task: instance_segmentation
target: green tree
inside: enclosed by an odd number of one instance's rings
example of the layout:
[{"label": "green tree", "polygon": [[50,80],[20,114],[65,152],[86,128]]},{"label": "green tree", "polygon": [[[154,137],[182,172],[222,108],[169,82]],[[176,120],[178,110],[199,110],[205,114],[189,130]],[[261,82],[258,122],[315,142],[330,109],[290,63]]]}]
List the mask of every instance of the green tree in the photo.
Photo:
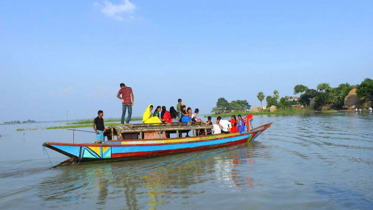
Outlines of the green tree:
[{"label": "green tree", "polygon": [[330,103],[330,94],[323,92],[321,92],[316,96],[315,101],[315,106],[314,108],[318,110],[322,109],[321,108],[329,103]]},{"label": "green tree", "polygon": [[309,89],[304,92],[304,93],[300,95],[299,101],[302,105],[307,106],[309,106],[312,99],[318,95],[318,92],[314,89]]},{"label": "green tree", "polygon": [[261,104],[262,106],[262,101],[264,100],[265,96],[263,92],[259,92],[257,96],[257,97]]},{"label": "green tree", "polygon": [[347,83],[343,83],[345,84],[340,84],[338,87],[334,88],[333,87],[329,93],[330,100],[332,104],[332,108],[336,109],[340,109],[343,107],[345,98],[349,93],[352,89],[353,87]]},{"label": "green tree", "polygon": [[271,105],[277,106],[277,101],[274,97],[270,96],[267,96],[266,99],[267,105],[268,107],[273,106]]},{"label": "green tree", "polygon": [[232,101],[229,105],[229,110],[237,111],[241,111],[242,109],[242,107],[240,103],[237,102],[239,101]]},{"label": "green tree", "polygon": [[329,83],[322,83],[317,86],[317,90],[320,90],[322,92],[326,92],[330,90],[331,88]]},{"label": "green tree", "polygon": [[229,103],[226,99],[222,97],[223,98],[219,98],[217,102],[216,107],[220,110],[227,110],[229,107]]},{"label": "green tree", "polygon": [[294,95],[296,95],[300,93],[303,93],[309,89],[308,87],[300,84],[299,84],[295,86],[294,89]]},{"label": "green tree", "polygon": [[250,110],[251,106],[247,101],[248,100],[237,100],[237,103],[240,104],[242,112],[243,111]]},{"label": "green tree", "polygon": [[363,98],[365,98],[366,102],[373,99],[373,80],[369,78],[367,78],[358,86],[357,93],[358,97]]},{"label": "green tree", "polygon": [[274,94],[273,98],[277,101],[279,98],[279,91],[278,90],[274,90],[273,94]]},{"label": "green tree", "polygon": [[220,113],[220,110],[216,107],[212,108],[212,109],[211,113],[218,114]]}]

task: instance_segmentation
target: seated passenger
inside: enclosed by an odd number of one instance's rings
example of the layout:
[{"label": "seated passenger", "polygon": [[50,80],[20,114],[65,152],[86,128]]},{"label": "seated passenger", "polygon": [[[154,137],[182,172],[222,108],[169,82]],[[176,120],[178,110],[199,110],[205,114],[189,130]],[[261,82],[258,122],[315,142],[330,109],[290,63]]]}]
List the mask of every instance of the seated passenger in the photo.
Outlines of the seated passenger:
[{"label": "seated passenger", "polygon": [[221,117],[219,116],[217,119],[216,123],[214,124],[213,125],[212,133],[215,134],[221,134],[222,126],[220,124]]},{"label": "seated passenger", "polygon": [[186,110],[186,108],[183,104],[183,106],[181,106],[181,112],[179,114],[179,122],[182,122],[182,120],[184,116],[188,116],[188,114]]},{"label": "seated passenger", "polygon": [[170,113],[167,111],[165,106],[163,106],[162,109],[161,115],[162,121],[168,123],[172,123],[172,121]]},{"label": "seated passenger", "polygon": [[237,131],[241,133],[242,134],[244,132],[245,128],[244,121],[243,123],[242,116],[240,115],[238,115],[237,127]]},{"label": "seated passenger", "polygon": [[158,117],[159,119],[160,115],[159,117],[161,110],[161,106],[157,106],[157,107],[153,115],[153,117]]},{"label": "seated passenger", "polygon": [[231,115],[231,118],[230,122],[232,127],[231,128],[230,132],[233,133],[237,133],[238,132],[237,127],[237,122],[236,117],[234,114],[232,117]]},{"label": "seated passenger", "polygon": [[[212,129],[206,129],[206,133],[204,129],[200,129],[198,135],[211,135],[212,133]],[[204,124],[207,125],[213,125],[212,121],[211,120],[211,116],[208,116],[208,118],[207,122],[200,121]]]},{"label": "seated passenger", "polygon": [[[208,121],[204,124],[209,125],[213,125],[211,116],[208,116]],[[211,129],[207,129],[207,134],[205,135],[211,135],[212,134],[212,130]]]},{"label": "seated passenger", "polygon": [[226,134],[230,132],[231,127],[231,123],[227,120],[225,120],[221,119],[220,115],[217,119],[218,120],[220,125],[221,125],[222,129],[221,130],[222,133],[226,133]]},{"label": "seated passenger", "polygon": [[194,113],[193,113],[191,117],[193,122],[200,122],[201,120],[197,118],[199,111],[199,110],[200,109],[196,108]]},{"label": "seated passenger", "polygon": [[174,107],[172,105],[170,108],[170,112],[169,110],[170,114],[171,117],[172,121],[173,122],[178,122],[179,121],[178,118],[178,114]]},{"label": "seated passenger", "polygon": [[[192,109],[189,107],[188,107],[186,115],[183,113],[182,113],[183,115],[181,123],[182,122],[186,124],[192,121],[192,117],[191,119],[192,113]],[[184,109],[182,110],[185,110],[185,106]]]},{"label": "seated passenger", "polygon": [[156,123],[162,123],[162,121],[157,117],[152,117],[152,112],[151,112],[153,108],[153,105],[149,105],[143,115],[143,123],[147,124]]}]

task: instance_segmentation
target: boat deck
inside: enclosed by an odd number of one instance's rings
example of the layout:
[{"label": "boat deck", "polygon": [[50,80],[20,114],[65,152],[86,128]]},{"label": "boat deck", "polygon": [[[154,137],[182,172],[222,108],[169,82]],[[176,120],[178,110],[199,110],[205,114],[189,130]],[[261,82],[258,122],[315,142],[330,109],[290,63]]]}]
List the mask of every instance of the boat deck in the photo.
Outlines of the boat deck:
[{"label": "boat deck", "polygon": [[187,124],[182,123],[178,122],[171,123],[151,124],[124,124],[112,126],[108,127],[105,135],[111,137],[113,140],[116,135],[119,141],[121,139],[126,139],[126,136],[131,138],[131,135],[139,135],[141,139],[145,133],[157,132],[160,136],[164,132],[171,133],[175,133],[199,130],[205,130],[212,129],[214,125],[206,125],[199,122],[195,122]]}]

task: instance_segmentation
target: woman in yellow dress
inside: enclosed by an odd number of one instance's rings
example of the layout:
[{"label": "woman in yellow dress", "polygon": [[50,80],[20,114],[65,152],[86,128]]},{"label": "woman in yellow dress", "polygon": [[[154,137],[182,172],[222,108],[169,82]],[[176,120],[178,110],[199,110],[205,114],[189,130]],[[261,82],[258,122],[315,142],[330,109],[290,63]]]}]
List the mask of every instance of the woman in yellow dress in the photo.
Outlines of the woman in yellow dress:
[{"label": "woman in yellow dress", "polygon": [[143,123],[147,124],[156,123],[162,123],[162,121],[158,118],[160,117],[152,117],[152,112],[151,112],[153,108],[153,105],[150,104],[147,108],[143,115]]}]

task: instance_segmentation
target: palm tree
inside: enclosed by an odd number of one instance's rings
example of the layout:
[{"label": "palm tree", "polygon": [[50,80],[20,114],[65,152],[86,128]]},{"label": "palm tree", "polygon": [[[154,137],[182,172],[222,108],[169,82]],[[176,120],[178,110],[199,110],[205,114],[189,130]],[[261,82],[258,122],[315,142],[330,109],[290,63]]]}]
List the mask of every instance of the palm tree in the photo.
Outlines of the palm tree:
[{"label": "palm tree", "polygon": [[264,100],[265,96],[263,92],[259,92],[257,96],[257,97],[261,104],[262,106],[262,101]]},{"label": "palm tree", "polygon": [[279,98],[279,94],[278,90],[274,90],[273,94],[274,93],[273,99],[274,98],[277,100]]}]

